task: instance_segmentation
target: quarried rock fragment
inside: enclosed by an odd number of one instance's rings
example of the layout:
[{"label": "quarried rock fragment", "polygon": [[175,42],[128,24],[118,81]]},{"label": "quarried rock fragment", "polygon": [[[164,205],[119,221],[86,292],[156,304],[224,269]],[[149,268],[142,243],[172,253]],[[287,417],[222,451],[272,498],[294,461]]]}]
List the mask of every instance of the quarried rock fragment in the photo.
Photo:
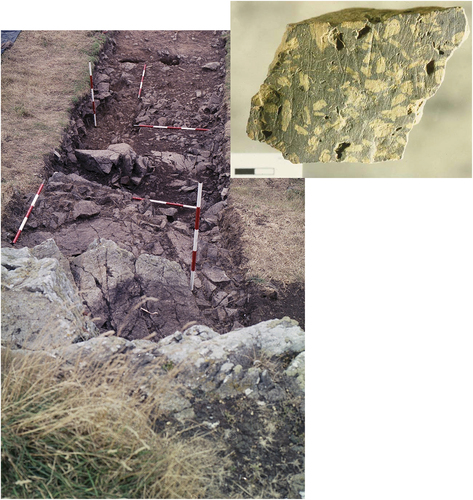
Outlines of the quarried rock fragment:
[{"label": "quarried rock fragment", "polygon": [[288,25],[265,81],[252,99],[247,134],[251,139],[266,143],[281,151],[284,157],[294,163],[311,162],[361,162],[368,163],[402,159],[409,132],[421,118],[425,102],[435,94],[444,78],[446,62],[453,52],[468,36],[469,30],[464,8],[422,7],[405,10],[347,9]]}]

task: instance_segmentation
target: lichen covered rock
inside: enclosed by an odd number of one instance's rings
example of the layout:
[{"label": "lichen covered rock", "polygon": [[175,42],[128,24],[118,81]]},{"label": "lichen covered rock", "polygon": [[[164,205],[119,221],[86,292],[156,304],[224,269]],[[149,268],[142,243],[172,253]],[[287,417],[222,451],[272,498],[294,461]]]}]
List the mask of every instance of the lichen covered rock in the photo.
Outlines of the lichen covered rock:
[{"label": "lichen covered rock", "polygon": [[251,139],[266,143],[281,151],[284,157],[294,163],[311,162],[361,162],[368,163],[402,159],[409,132],[420,121],[425,102],[435,94],[443,80],[447,60],[468,36],[469,28],[463,7],[423,7],[405,10],[347,9],[288,25],[267,76],[259,91],[252,99],[247,134]]},{"label": "lichen covered rock", "polygon": [[[2,248],[1,272],[2,276],[2,343],[13,348],[40,350],[46,350],[88,339],[99,333],[94,325],[84,313],[82,302],[61,263],[55,258],[36,258],[28,248],[16,249]],[[59,250],[53,242],[53,250]],[[38,251],[45,251],[44,247]]]}]

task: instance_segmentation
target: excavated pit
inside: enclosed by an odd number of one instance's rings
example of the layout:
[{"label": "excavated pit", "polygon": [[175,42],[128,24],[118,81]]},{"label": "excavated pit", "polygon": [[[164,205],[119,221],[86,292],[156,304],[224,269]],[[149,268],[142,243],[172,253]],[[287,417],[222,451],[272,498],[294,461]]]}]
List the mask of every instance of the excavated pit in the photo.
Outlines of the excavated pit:
[{"label": "excavated pit", "polygon": [[[226,78],[228,33],[219,31],[152,32],[142,31],[111,32],[93,72],[98,126],[95,128],[90,96],[76,105],[60,149],[50,154],[45,166],[45,188],[16,246],[34,246],[52,238],[67,258],[87,311],[102,331],[113,329],[128,339],[148,337],[154,333],[156,341],[193,321],[205,324],[222,333],[263,320],[287,315],[299,321],[304,329],[304,287],[297,285],[284,288],[273,282],[276,296],[245,280],[245,263],[239,239],[238,215],[226,204],[230,186],[228,84]],[[195,287],[193,294],[183,283],[189,280],[195,215],[195,210],[153,204],[147,198],[195,206],[198,182],[204,183]],[[2,246],[9,246],[35,193],[15,196],[7,209],[9,216],[2,224]],[[104,150],[113,159],[109,172],[92,167],[77,150]],[[208,128],[207,132],[133,127],[137,124]],[[123,252],[106,243],[99,257],[91,245],[97,238],[114,242]],[[127,144],[134,154],[110,154],[110,149],[122,148]],[[147,65],[140,100],[138,94],[144,64]],[[164,278],[153,282],[154,271],[158,266]],[[168,261],[180,267],[170,275]],[[145,296],[158,297],[158,301],[143,301]],[[144,201],[133,200],[132,196],[143,197]]]}]

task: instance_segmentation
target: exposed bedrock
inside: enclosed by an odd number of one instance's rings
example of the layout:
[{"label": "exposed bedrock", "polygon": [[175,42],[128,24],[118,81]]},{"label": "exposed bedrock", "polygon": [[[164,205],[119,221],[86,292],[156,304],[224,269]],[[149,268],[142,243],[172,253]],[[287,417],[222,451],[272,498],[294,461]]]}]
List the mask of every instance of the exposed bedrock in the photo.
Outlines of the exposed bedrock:
[{"label": "exposed bedrock", "polygon": [[247,134],[251,139],[266,143],[281,151],[284,157],[294,163],[311,162],[360,162],[369,163],[401,159],[405,150],[409,132],[421,119],[425,102],[434,95],[443,81],[447,60],[468,36],[469,30],[464,8],[423,7],[405,10],[347,9],[288,25],[282,41],[269,68],[268,74],[258,93],[252,99]]},{"label": "exposed bedrock", "polygon": [[26,248],[18,249],[2,248],[1,252],[2,298],[2,342],[7,342],[14,348],[33,350],[51,349],[84,340],[98,334],[96,327],[84,313],[84,309],[75,287],[67,260],[62,255],[52,239],[30,250]]}]

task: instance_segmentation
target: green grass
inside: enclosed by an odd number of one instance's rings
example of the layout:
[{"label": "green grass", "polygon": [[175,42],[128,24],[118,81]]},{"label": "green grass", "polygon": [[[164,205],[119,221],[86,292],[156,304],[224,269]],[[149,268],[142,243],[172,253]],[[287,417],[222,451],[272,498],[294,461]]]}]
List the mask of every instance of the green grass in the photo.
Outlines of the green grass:
[{"label": "green grass", "polygon": [[[104,365],[80,369],[78,365],[65,371],[60,362],[43,355],[31,354],[14,355],[2,351],[2,496],[10,498],[206,498],[214,486],[213,479],[223,473],[224,462],[218,455],[218,447],[199,436],[184,439],[179,433],[172,437],[154,431],[153,421],[162,417],[159,413],[159,389],[151,392],[157,396],[145,398],[137,394],[134,380],[126,363],[117,359]],[[163,380],[158,383],[162,389]]]}]

